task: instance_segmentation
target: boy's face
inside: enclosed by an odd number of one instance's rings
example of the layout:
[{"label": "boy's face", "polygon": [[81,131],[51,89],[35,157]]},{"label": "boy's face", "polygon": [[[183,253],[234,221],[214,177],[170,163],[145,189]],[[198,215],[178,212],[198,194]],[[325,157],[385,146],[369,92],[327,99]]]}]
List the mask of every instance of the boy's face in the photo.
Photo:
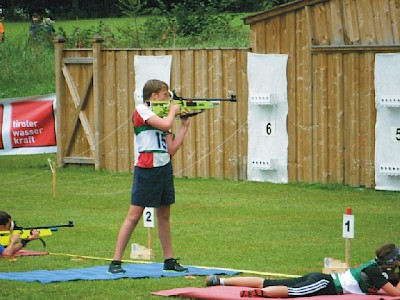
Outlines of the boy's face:
[{"label": "boy's face", "polygon": [[169,100],[170,96],[170,94],[166,86],[163,86],[159,92],[157,93],[152,93],[152,95],[150,100],[163,101]]},{"label": "boy's face", "polygon": [[12,220],[10,219],[7,223],[6,225],[0,225],[0,231],[9,231],[11,227]]}]

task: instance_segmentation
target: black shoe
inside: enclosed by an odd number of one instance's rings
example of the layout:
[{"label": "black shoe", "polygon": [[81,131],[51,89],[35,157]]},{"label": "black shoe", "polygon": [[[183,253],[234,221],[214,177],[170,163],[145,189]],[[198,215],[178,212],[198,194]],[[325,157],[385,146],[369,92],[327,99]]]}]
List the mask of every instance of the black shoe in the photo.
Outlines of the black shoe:
[{"label": "black shoe", "polygon": [[123,274],[127,272],[122,268],[121,262],[120,262],[113,261],[109,266],[108,273],[109,274]]},{"label": "black shoe", "polygon": [[188,272],[188,268],[186,268],[180,265],[178,262],[179,259],[169,258],[171,259],[166,259],[164,262],[164,271],[169,271],[184,272]]},{"label": "black shoe", "polygon": [[211,275],[206,277],[206,286],[215,286],[220,285],[220,281],[218,276],[214,275]]}]

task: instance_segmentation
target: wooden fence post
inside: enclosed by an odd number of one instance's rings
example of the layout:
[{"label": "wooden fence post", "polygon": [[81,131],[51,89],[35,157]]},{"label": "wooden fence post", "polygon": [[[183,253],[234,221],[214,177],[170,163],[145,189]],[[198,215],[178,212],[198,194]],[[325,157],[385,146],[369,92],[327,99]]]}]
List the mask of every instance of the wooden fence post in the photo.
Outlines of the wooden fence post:
[{"label": "wooden fence post", "polygon": [[62,114],[66,99],[65,92],[65,83],[62,70],[63,66],[63,52],[65,45],[65,39],[61,36],[57,36],[53,41],[55,48],[55,73],[56,95],[56,117],[57,121],[56,123],[57,151],[57,164],[60,165],[63,163],[63,159],[65,155],[64,143],[65,139],[65,134],[62,130]]},{"label": "wooden fence post", "polygon": [[96,34],[92,39],[93,45],[93,85],[94,107],[94,124],[95,142],[95,169],[98,170],[104,168],[104,163],[105,159],[104,155],[103,138],[104,127],[103,116],[103,96],[102,79],[103,75],[102,62],[102,44],[103,40],[100,35]]}]

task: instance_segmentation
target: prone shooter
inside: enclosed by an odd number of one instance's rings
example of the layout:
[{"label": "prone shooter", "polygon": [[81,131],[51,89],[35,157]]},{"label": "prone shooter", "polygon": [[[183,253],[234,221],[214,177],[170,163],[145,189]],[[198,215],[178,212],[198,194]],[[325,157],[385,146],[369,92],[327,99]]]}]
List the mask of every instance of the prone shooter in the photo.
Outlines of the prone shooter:
[{"label": "prone shooter", "polygon": [[42,238],[43,237],[52,235],[52,232],[57,231],[61,227],[73,227],[74,225],[72,221],[69,221],[68,224],[49,226],[27,227],[20,227],[15,224],[12,220],[11,216],[7,213],[3,211],[0,211],[0,256],[11,256],[13,255],[24,247],[31,241],[38,239],[42,242],[43,246],[46,246],[46,244]]},{"label": "prone shooter", "polygon": [[169,101],[150,101],[149,105],[151,109],[157,116],[162,117],[166,117],[169,112],[170,102],[174,101],[175,104],[179,104],[181,105],[179,117],[181,119],[192,117],[205,111],[206,110],[214,108],[214,104],[219,104],[219,101],[224,101],[237,102],[236,95],[231,95],[230,98],[184,98],[177,95],[174,91],[170,91],[171,97]]}]

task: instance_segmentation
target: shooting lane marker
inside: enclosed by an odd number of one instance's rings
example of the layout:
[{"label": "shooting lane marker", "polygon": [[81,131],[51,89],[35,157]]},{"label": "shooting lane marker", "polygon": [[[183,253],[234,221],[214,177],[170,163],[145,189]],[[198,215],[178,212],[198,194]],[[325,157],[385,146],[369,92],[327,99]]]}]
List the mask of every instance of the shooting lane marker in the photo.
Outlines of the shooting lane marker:
[{"label": "shooting lane marker", "polygon": [[352,209],[351,207],[347,207],[346,212],[343,216],[343,238],[345,238],[345,261],[348,267],[350,267],[350,239],[354,238],[354,215],[352,215]]},{"label": "shooting lane marker", "polygon": [[345,262],[328,257],[324,257],[324,267],[322,271],[323,273],[328,274],[335,273],[344,272],[350,268],[350,239],[354,237],[354,215],[352,215],[352,207],[347,207],[344,215],[343,216],[343,223],[342,227],[343,231],[343,238],[345,238]]},{"label": "shooting lane marker", "polygon": [[152,251],[153,243],[153,239],[154,217],[154,208],[152,207],[145,207],[144,211],[143,212],[143,217],[144,227],[149,229],[148,230],[148,248],[147,248],[136,243],[132,243],[131,246],[131,253],[130,258],[137,259],[144,259],[149,260],[154,259],[153,250]]},{"label": "shooting lane marker", "polygon": [[52,172],[53,184],[53,198],[56,198],[56,165],[55,161],[52,161],[49,157],[47,160],[49,164],[51,172]]}]

